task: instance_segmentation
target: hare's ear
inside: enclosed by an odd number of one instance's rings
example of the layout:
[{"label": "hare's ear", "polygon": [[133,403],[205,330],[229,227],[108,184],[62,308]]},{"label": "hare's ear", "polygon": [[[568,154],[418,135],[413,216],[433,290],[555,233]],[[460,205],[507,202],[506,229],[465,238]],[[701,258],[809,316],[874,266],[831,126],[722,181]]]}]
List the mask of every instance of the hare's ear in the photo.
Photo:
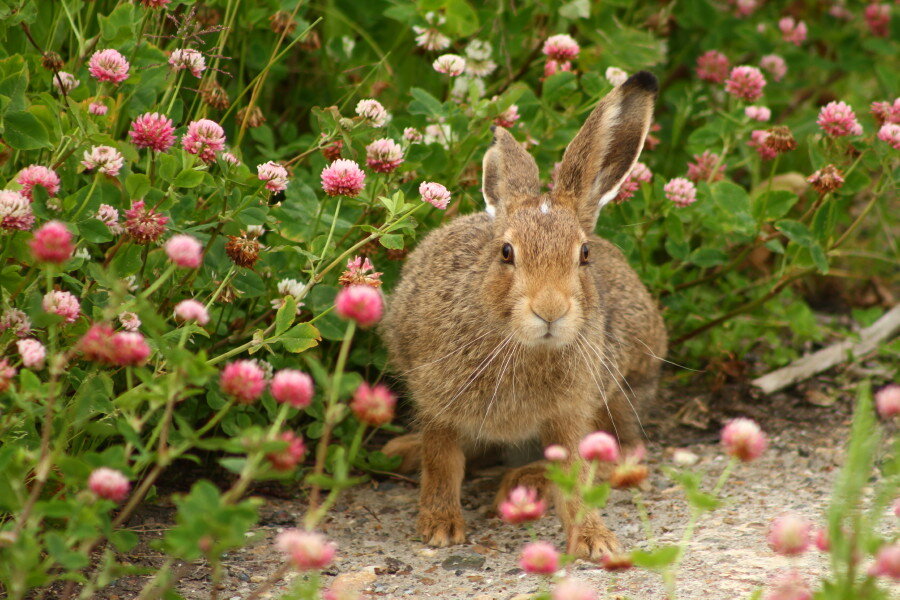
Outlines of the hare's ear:
[{"label": "hare's ear", "polygon": [[540,195],[540,187],[538,167],[531,155],[523,148],[507,130],[501,127],[493,127],[494,139],[483,159],[483,180],[482,189],[486,204],[486,211],[493,216],[498,211],[507,211],[515,204],[527,198]]},{"label": "hare's ear", "polygon": [[608,94],[595,108],[566,150],[556,178],[553,193],[553,203],[569,204],[575,209],[582,224],[588,231],[593,230],[601,207],[613,199],[641,153],[653,117],[653,106],[658,88],[657,78],[649,72],[641,71],[632,76]]}]

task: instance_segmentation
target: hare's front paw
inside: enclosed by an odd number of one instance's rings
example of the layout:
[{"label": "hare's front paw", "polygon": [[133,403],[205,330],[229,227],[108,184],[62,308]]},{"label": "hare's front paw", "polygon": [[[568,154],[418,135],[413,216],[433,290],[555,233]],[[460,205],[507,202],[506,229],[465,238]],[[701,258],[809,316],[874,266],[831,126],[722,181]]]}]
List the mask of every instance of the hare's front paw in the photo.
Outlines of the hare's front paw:
[{"label": "hare's front paw", "polygon": [[422,509],[419,514],[417,528],[424,542],[432,546],[444,547],[465,542],[465,524],[460,511],[438,510],[430,510]]},{"label": "hare's front paw", "polygon": [[599,519],[595,521],[588,519],[579,526],[574,528],[570,531],[568,544],[569,552],[578,558],[597,561],[607,554],[617,554],[621,552],[621,548],[615,534],[606,527]]}]

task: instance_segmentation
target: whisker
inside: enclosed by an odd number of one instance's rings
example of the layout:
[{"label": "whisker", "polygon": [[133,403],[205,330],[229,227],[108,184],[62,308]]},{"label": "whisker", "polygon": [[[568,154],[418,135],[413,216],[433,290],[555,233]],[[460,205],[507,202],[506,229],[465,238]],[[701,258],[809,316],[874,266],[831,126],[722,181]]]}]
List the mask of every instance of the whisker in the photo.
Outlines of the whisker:
[{"label": "whisker", "polygon": [[501,365],[501,372],[498,378],[490,401],[484,415],[476,437],[480,438],[484,426],[493,404],[496,399],[496,396],[508,366],[513,357],[518,352],[519,346],[516,342],[510,349],[506,357]]},{"label": "whisker", "polygon": [[592,367],[592,363],[589,356],[583,346],[583,337],[579,332],[579,338],[576,338],[575,342],[576,342],[575,346],[585,361],[585,365],[595,384],[600,392],[604,406],[607,411],[616,436],[618,438],[618,433],[614,418],[610,409],[604,387],[600,383]]},{"label": "whisker", "polygon": [[582,335],[583,334],[579,334],[587,345],[588,349],[592,350],[599,360],[601,365],[605,368],[618,387],[626,401],[629,405],[636,418],[642,433],[645,438],[648,437],[644,429],[639,415],[634,405],[628,396],[621,384],[612,372],[604,358],[607,356],[599,349]]},{"label": "whisker", "polygon": [[403,374],[408,374],[425,367],[441,361],[454,355],[459,353],[473,345],[477,342],[493,332],[488,330],[469,342],[457,348],[445,355],[431,361],[419,365],[413,368],[406,370]]}]

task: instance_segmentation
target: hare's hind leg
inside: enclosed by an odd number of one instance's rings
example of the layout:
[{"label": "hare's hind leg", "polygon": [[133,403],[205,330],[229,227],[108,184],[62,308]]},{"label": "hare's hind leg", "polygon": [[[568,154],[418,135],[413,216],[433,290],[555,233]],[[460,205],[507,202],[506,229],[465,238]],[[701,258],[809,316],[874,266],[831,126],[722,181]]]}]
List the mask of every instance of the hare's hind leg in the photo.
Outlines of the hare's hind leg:
[{"label": "hare's hind leg", "polygon": [[499,505],[506,500],[513,489],[520,486],[535,490],[541,499],[550,499],[551,490],[550,483],[546,477],[546,471],[547,461],[540,460],[522,466],[511,469],[504,474],[494,500],[493,509],[499,513]]},{"label": "hare's hind leg", "polygon": [[398,456],[402,458],[402,462],[396,470],[401,473],[410,473],[417,472],[420,468],[422,460],[422,437],[420,433],[412,433],[396,437],[391,440],[383,447],[382,451],[385,455],[393,457]]}]

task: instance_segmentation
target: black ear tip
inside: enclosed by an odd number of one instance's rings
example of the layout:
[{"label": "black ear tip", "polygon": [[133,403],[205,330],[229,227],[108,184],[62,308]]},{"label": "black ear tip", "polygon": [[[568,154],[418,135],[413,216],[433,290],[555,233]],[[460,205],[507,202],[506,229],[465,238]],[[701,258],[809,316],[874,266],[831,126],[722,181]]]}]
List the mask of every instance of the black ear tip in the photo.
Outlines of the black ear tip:
[{"label": "black ear tip", "polygon": [[637,87],[649,93],[655,93],[658,91],[659,87],[658,81],[655,75],[648,71],[639,71],[627,79],[623,85],[627,87]]},{"label": "black ear tip", "polygon": [[495,134],[496,133],[497,125],[493,124],[490,127],[490,131]]}]

